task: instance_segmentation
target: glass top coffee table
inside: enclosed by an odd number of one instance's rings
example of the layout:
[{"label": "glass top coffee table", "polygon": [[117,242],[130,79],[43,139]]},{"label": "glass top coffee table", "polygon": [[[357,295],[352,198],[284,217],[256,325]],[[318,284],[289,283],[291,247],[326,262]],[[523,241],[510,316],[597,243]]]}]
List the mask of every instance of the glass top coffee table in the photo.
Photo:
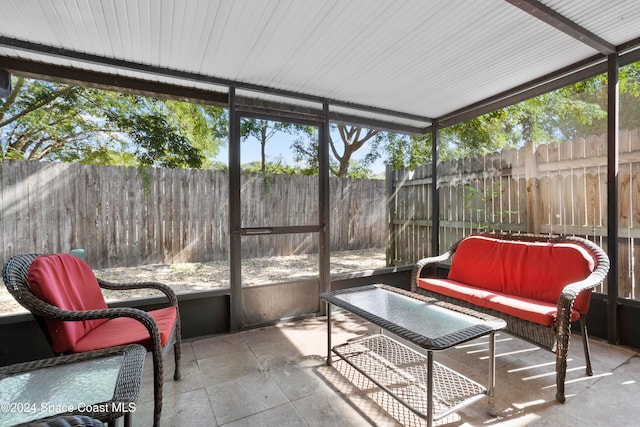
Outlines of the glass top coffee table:
[{"label": "glass top coffee table", "polygon": [[[370,285],[360,287],[324,293],[319,297],[327,303],[328,349],[327,363],[332,364],[332,352],[338,356],[425,420],[430,427],[433,421],[443,418],[487,396],[490,414],[495,415],[494,397],[495,375],[495,332],[504,328],[506,324],[503,320],[468,309],[385,285]],[[489,380],[486,388],[480,384],[434,361],[432,352],[446,349],[489,334]],[[400,338],[400,341],[380,333],[331,347],[331,308],[333,304],[372,323]],[[422,349],[425,353],[412,349],[403,341],[407,341]]]},{"label": "glass top coffee table", "polygon": [[69,355],[0,367],[0,427],[22,425],[48,420],[61,415],[84,415],[104,421],[112,421],[124,415],[126,427],[131,424],[130,414],[135,410],[135,401],[139,394],[146,350],[143,346],[134,344],[126,346]]}]

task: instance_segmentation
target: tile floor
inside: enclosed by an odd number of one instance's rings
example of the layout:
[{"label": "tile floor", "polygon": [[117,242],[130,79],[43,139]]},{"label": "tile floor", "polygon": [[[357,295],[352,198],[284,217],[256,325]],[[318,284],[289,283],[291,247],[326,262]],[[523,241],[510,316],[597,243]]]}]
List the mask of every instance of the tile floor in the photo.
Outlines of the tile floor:
[{"label": "tile floor", "polygon": [[[176,382],[172,380],[173,367],[172,356],[166,362],[162,422],[163,426],[388,426],[425,426],[425,422],[370,384],[362,383],[356,371],[341,362],[330,367],[325,364],[327,331],[325,318],[317,318],[248,331],[185,342],[183,348],[182,380]],[[580,336],[573,337],[566,383],[567,402],[563,405],[555,401],[554,355],[502,332],[496,339],[497,370],[496,417],[489,416],[485,399],[439,421],[436,425],[457,426],[640,426],[640,353],[591,339],[594,377],[584,375],[584,363]],[[488,346],[486,337],[434,355],[436,360],[486,385]],[[151,364],[147,357],[142,391],[133,418],[134,426],[151,426],[153,406]],[[334,317],[332,339],[334,344],[375,330],[369,325],[338,311]]]}]

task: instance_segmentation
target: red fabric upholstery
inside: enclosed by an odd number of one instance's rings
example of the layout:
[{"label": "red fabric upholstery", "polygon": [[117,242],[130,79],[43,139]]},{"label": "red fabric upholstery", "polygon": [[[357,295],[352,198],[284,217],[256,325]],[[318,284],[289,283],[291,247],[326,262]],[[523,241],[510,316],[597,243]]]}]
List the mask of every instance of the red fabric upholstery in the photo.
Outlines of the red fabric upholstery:
[{"label": "red fabric upholstery", "polygon": [[[586,278],[595,269],[595,262],[586,250],[579,246],[568,243],[555,243],[507,241],[481,236],[470,236],[462,241],[456,250],[448,277],[449,279],[483,289],[535,301],[557,304],[561,291],[566,285]],[[587,313],[590,299],[588,292],[578,297],[573,306],[580,313]]]},{"label": "red fabric upholstery", "polygon": [[[135,343],[144,345],[148,350],[151,349],[151,340],[148,330],[139,322],[131,318],[123,317],[111,319],[90,331],[72,347],[71,352],[83,352],[122,345]],[[161,309],[147,312],[156,320],[160,333],[162,346],[165,346],[169,340],[177,315],[175,307],[172,306]]]},{"label": "red fabric upholstery", "polygon": [[[106,309],[107,307],[96,279],[91,269],[85,262],[70,254],[55,254],[37,257],[30,266],[27,278],[30,287],[36,296],[49,303],[60,308],[73,311],[100,309]],[[53,350],[58,353],[62,353],[70,351],[80,339],[89,332],[107,321],[106,319],[66,322],[49,319],[45,319],[53,344]]]},{"label": "red fabric upholstery", "polygon": [[[506,294],[476,287],[447,279],[422,278],[417,281],[419,287],[444,295],[472,303],[477,306],[491,309],[528,321],[548,326],[554,324],[557,316],[557,303],[550,303]],[[575,321],[580,318],[580,313],[574,309],[570,320]]]},{"label": "red fabric upholstery", "polygon": [[[27,280],[35,295],[52,305],[71,311],[106,309],[107,305],[92,270],[85,262],[70,254],[56,254],[37,257],[29,268]],[[128,344],[137,343],[144,345],[147,349],[151,349],[151,339],[147,330],[139,321],[126,317],[87,321],[59,321],[51,319],[45,319],[53,344],[53,350],[57,353],[82,352]],[[176,308],[174,306],[148,312],[156,321],[161,335],[161,343],[164,347],[169,340],[177,315]]]}]

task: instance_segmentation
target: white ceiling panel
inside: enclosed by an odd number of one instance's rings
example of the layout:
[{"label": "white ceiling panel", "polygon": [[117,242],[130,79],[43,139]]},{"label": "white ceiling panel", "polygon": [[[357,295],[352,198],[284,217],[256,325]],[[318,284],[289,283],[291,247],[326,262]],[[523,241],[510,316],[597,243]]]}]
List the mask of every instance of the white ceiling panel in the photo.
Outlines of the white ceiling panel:
[{"label": "white ceiling panel", "polygon": [[582,27],[615,45],[619,45],[639,36],[638,31],[640,27],[640,1],[632,0],[552,0],[548,0],[543,3]]},{"label": "white ceiling panel", "polygon": [[[428,118],[438,118],[602,53],[505,0],[401,0],[24,0],[3,0],[0,4],[0,16],[6,17],[0,29],[0,55],[34,60],[83,69],[138,77],[155,81],[180,81],[179,75],[188,76],[185,87],[212,86],[226,91],[230,86],[247,89],[266,88],[268,93],[297,94],[303,99],[335,101],[341,110],[354,103],[359,113],[371,107],[377,118],[386,111],[401,113],[403,124],[428,123]],[[542,4],[615,47],[640,38],[640,2],[624,0],[543,0]],[[529,6],[538,4],[531,0],[525,0]],[[146,66],[152,73],[142,73]]]}]

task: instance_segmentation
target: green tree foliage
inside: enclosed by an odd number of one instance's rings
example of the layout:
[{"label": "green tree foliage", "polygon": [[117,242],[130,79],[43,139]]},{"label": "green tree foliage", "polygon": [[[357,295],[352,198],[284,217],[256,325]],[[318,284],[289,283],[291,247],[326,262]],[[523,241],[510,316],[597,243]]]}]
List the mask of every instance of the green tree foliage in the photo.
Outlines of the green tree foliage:
[{"label": "green tree foliage", "polygon": [[431,142],[431,133],[417,137],[410,137],[403,135],[394,135],[388,136],[388,144],[386,147],[388,158],[386,163],[392,167],[392,169],[413,168],[431,162],[431,153],[432,149]]},{"label": "green tree foliage", "polygon": [[212,160],[218,153],[220,148],[226,144],[228,133],[228,117],[226,111],[222,108],[177,101],[169,100],[162,103],[167,112],[165,116],[172,126],[179,130],[191,143],[198,150],[205,156],[204,168],[213,168]]},{"label": "green tree foliage", "polygon": [[[567,96],[598,107],[603,113],[585,125],[578,124],[573,131],[574,136],[580,137],[586,137],[593,133],[597,135],[606,133],[607,125],[606,111],[607,107],[607,75],[600,75],[579,83],[568,88]],[[640,61],[619,69],[619,86],[620,100],[619,123],[621,129],[634,129],[640,127]]]},{"label": "green tree foliage", "polygon": [[59,161],[117,165],[155,166],[179,168],[198,168],[208,166],[207,159],[216,154],[226,133],[225,112],[219,108],[157,99],[102,90],[29,79],[19,77],[13,79],[13,90],[8,98],[0,101],[0,158]]}]

